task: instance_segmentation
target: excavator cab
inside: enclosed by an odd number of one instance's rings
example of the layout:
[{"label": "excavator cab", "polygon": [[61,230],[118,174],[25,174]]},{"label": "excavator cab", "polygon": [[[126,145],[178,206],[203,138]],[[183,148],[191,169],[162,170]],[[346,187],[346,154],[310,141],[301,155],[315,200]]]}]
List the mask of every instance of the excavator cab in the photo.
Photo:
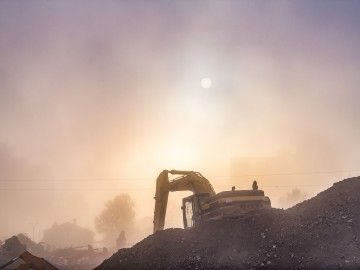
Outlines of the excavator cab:
[{"label": "excavator cab", "polygon": [[194,226],[194,211],[196,207],[196,202],[194,202],[194,195],[193,195],[183,199],[182,209],[183,211],[183,220],[184,228],[189,228]]},{"label": "excavator cab", "polygon": [[190,228],[198,225],[201,221],[201,215],[203,212],[203,206],[209,201],[210,195],[211,194],[205,193],[199,193],[201,194],[196,194],[183,198],[182,203],[183,219],[184,228]]}]

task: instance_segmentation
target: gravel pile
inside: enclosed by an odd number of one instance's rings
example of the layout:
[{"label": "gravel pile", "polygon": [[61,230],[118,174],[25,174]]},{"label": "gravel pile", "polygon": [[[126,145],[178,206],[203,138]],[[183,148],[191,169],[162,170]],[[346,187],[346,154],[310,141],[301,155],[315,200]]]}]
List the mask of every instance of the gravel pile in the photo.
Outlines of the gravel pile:
[{"label": "gravel pile", "polygon": [[249,213],[241,219],[215,221],[209,222],[191,230],[175,229],[168,229],[151,235],[135,245],[131,248],[120,250],[96,268],[97,270],[120,269],[287,269],[291,268],[300,269],[340,269],[360,269],[360,177],[343,180],[335,184],[330,188],[320,193],[315,197],[286,210],[272,209]]}]

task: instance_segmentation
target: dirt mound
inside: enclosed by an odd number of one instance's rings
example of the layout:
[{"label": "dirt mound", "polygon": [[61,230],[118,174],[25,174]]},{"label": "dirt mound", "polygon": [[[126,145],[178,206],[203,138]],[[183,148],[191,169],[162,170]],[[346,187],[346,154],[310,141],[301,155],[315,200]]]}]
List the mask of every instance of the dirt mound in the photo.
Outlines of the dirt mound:
[{"label": "dirt mound", "polygon": [[1,247],[1,249],[5,255],[6,254],[9,257],[15,257],[19,255],[25,251],[26,249],[26,245],[22,244],[20,240],[15,236],[13,236],[10,238],[5,240],[5,242]]},{"label": "dirt mound", "polygon": [[177,229],[170,229],[155,233],[128,249],[121,249],[97,268],[98,270],[117,269],[237,269],[280,269],[293,268],[300,269],[329,268],[360,268],[360,220],[360,177],[343,180],[335,184],[330,188],[311,199],[303,202],[287,210],[272,209],[250,213],[240,219],[215,221],[204,224],[200,227],[189,230]]},{"label": "dirt mound", "polygon": [[21,242],[16,236],[14,236],[10,238],[6,240],[5,240],[4,244],[0,246],[0,266],[4,265],[5,264],[13,258],[18,256],[26,250],[26,246],[23,244]]}]

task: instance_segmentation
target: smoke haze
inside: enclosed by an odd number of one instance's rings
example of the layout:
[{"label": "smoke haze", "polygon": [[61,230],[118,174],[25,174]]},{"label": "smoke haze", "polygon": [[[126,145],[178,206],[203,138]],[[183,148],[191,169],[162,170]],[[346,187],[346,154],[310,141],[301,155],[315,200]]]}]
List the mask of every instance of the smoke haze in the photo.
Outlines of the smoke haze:
[{"label": "smoke haze", "polygon": [[[23,231],[31,236],[36,227],[35,240],[41,240],[41,231],[56,221],[60,223],[76,219],[80,225],[94,229],[94,219],[101,211],[105,202],[122,193],[128,194],[134,199],[139,236],[150,232],[156,176],[164,169],[198,170],[210,180],[218,192],[233,186],[248,188],[255,177],[275,206],[285,207],[278,200],[296,187],[311,196],[345,177],[360,174],[360,92],[358,88],[360,84],[360,3],[356,1],[301,1],[297,2],[255,1],[75,1],[0,1],[0,209],[0,239]],[[186,193],[170,194],[168,226],[181,226],[180,198]],[[208,90],[201,87],[200,80],[210,77],[212,85]]]}]

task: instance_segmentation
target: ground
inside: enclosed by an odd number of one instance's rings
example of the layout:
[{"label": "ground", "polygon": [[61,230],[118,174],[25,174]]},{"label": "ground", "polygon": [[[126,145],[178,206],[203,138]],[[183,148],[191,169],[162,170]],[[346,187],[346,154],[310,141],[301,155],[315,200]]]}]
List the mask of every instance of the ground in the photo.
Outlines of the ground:
[{"label": "ground", "polygon": [[151,235],[131,248],[121,249],[111,257],[103,262],[96,270],[121,269],[283,269],[295,268],[300,269],[319,269],[340,268],[347,269],[360,267],[360,177],[343,180],[335,184],[315,197],[286,210],[277,209],[265,210],[249,213],[241,219],[224,220],[209,222],[191,230],[175,229],[168,229]]}]

